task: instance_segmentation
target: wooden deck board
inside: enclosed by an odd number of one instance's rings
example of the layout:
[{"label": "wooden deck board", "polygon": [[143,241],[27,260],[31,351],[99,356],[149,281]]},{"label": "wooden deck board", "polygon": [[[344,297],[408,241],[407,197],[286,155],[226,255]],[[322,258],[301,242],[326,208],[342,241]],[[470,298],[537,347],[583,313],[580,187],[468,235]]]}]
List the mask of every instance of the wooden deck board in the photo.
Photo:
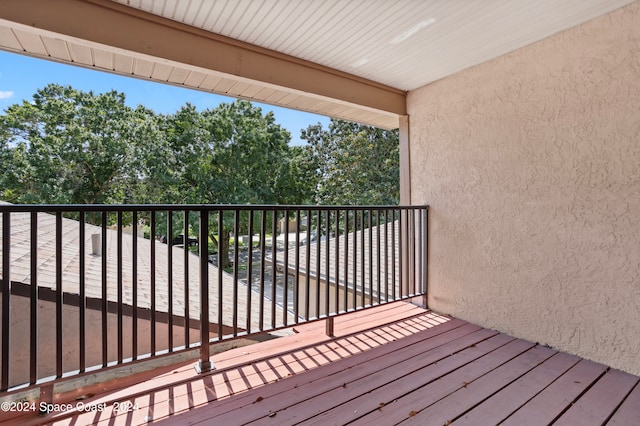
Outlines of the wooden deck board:
[{"label": "wooden deck board", "polygon": [[[405,339],[396,341],[381,347],[379,351],[375,352],[364,352],[361,357],[357,358],[346,359],[344,363],[332,363],[323,368],[320,376],[324,379],[333,378],[347,369],[378,362],[379,358],[397,350],[408,351],[405,353],[413,353],[413,347],[418,345],[421,341],[432,336],[437,336],[462,327],[465,323],[453,319],[451,323],[444,325],[425,331],[422,336],[416,335],[412,336],[413,343],[406,345]],[[271,386],[269,390],[269,395],[276,395],[289,390],[311,384],[315,386],[317,385],[310,376],[299,375],[284,381],[280,382]],[[257,390],[237,398],[219,401],[217,409],[222,413],[232,409],[242,407],[252,402],[259,396]],[[417,340],[418,337],[423,337],[422,340]]]},{"label": "wooden deck board", "polygon": [[[209,402],[222,399],[254,387],[278,381],[304,371],[315,368],[376,347],[396,341],[402,342],[418,332],[433,328],[448,319],[422,310],[422,315],[416,317],[414,309],[408,319],[406,313],[391,316],[392,323],[370,330],[364,328],[371,324],[360,320],[357,325],[351,324],[352,329],[361,330],[357,335],[351,335],[336,339],[332,339],[322,334],[314,333],[304,333],[308,336],[314,336],[307,345],[302,344],[308,340],[296,335],[283,338],[282,350],[272,341],[258,344],[268,346],[262,358],[252,357],[252,361],[245,365],[239,366],[229,371],[214,372],[210,375],[212,383],[192,393],[194,404],[187,408],[191,409]],[[157,419],[173,414],[173,411],[153,411],[144,403],[138,403],[138,409],[134,414],[134,423],[146,418]],[[163,392],[154,393],[153,405],[158,405],[168,398]],[[246,361],[247,356],[219,354],[226,360]],[[232,350],[237,351],[253,350],[255,345]],[[452,326],[465,324],[459,320],[452,320]],[[213,360],[217,366],[226,364],[217,360],[215,355]],[[193,383],[199,384],[201,381],[196,374]],[[172,376],[163,376],[170,381]],[[384,312],[387,319],[388,312]]]},{"label": "wooden deck board", "polygon": [[[456,424],[491,425],[497,424],[516,425],[563,424],[640,424],[640,378],[605,366],[465,322],[400,304],[372,308],[368,315],[360,311],[336,320],[336,338],[325,336],[322,322],[293,335],[227,351],[213,356],[217,370],[201,375],[196,375],[191,362],[163,370],[155,377],[146,376],[139,384],[128,379],[124,388],[115,388],[83,401],[88,404],[105,403],[105,411],[80,413],[53,413],[46,417],[27,416],[12,420],[13,424],[98,425],[177,424],[340,424],[350,423],[358,425],[410,423],[441,426],[450,421]],[[131,402],[132,411],[114,410],[114,402]]]},{"label": "wooden deck board", "polygon": [[[255,404],[256,408],[246,407],[241,423],[257,420],[271,419],[266,416],[276,413],[278,422],[285,424],[294,424],[301,420],[305,420],[321,413],[331,407],[358,397],[392,381],[403,377],[445,358],[456,350],[460,350],[496,334],[487,330],[479,330],[471,326],[459,328],[446,335],[437,336],[450,341],[444,344],[435,338],[423,343],[424,349],[421,353],[415,354],[405,351],[398,352],[394,358],[388,356],[366,364],[362,362],[352,368],[343,370],[339,377],[313,381],[310,386],[303,386]],[[400,358],[404,360],[392,365],[383,364],[384,361]],[[220,419],[222,425],[233,419],[230,414],[226,419]],[[354,361],[359,362],[358,358],[354,357]],[[455,339],[456,334],[461,337]]]},{"label": "wooden deck board", "polygon": [[563,353],[558,353],[551,357],[538,367],[530,371],[519,379],[501,390],[455,421],[457,425],[498,424],[536,395],[581,360],[579,357]]},{"label": "wooden deck board", "polygon": [[[225,417],[225,413],[231,412],[231,420],[236,424],[246,417],[248,421],[269,413],[251,411],[253,404],[260,407],[268,406],[270,410],[274,410],[278,403],[287,407],[289,400],[294,400],[298,396],[303,395],[308,398],[334,388],[339,380],[341,385],[346,378],[345,371],[353,375],[368,375],[376,370],[377,362],[391,352],[401,352],[407,356],[418,355],[422,352],[420,344],[414,344],[407,346],[402,339],[346,359],[342,362],[330,364],[325,367],[292,377],[267,388],[254,389],[237,398],[218,401],[200,409],[194,410],[184,417],[188,423],[195,422],[213,417],[222,425],[230,419]],[[450,334],[461,335],[468,334],[478,330],[478,327],[459,322],[451,321],[450,330],[445,330],[442,334],[434,328],[423,331],[424,337],[421,341],[414,342],[426,345],[430,336],[435,336],[431,344],[435,345],[445,343],[451,339]],[[420,334],[414,334],[414,339],[420,337]],[[239,413],[230,411],[239,409]]]},{"label": "wooden deck board", "polygon": [[606,425],[630,425],[635,423],[639,423],[640,415],[640,383],[638,383],[633,390],[627,397]]},{"label": "wooden deck board", "polygon": [[557,352],[541,346],[535,346],[485,374],[479,371],[476,379],[466,382],[458,390],[432,405],[407,418],[406,421],[419,424],[427,421],[439,424],[445,424],[449,423],[498,391],[540,364]]},{"label": "wooden deck board", "polygon": [[[459,368],[444,375],[434,382],[418,388],[378,410],[372,412],[358,419],[353,423],[362,425],[371,424],[395,424],[415,415],[420,411],[462,388],[480,376],[494,369],[533,347],[533,343],[518,340],[506,335],[498,335],[495,339],[500,339],[501,345],[489,352],[479,357]],[[478,351],[482,351],[484,345],[480,344],[471,349]],[[461,357],[461,354],[457,354],[449,358]]]},{"label": "wooden deck board", "polygon": [[[493,350],[497,347],[505,343],[504,337],[495,334],[481,333],[486,330],[467,336],[466,343],[462,339],[458,342],[468,346],[454,356],[450,356],[446,359],[440,358],[429,364],[418,364],[415,368],[421,366],[411,373],[396,379],[393,375],[395,366],[390,366],[385,384],[371,391],[361,393],[355,397],[348,398],[349,394],[341,395],[336,395],[334,407],[309,420],[309,424],[333,424],[355,420],[369,413],[385,409],[396,400],[418,388],[432,382],[448,372],[452,371],[473,360]],[[472,337],[476,342],[469,345]],[[450,347],[446,349],[456,349]]]},{"label": "wooden deck board", "polygon": [[[265,360],[274,355],[299,350],[308,346],[315,353],[299,356],[300,363],[307,363],[307,368],[313,368],[339,358],[335,353],[326,354],[328,346],[322,344],[337,341],[321,333],[307,333],[267,341],[257,345],[245,346],[214,355],[213,360],[218,371],[236,367],[240,364],[248,364],[242,368],[255,370],[251,378],[260,377],[255,383],[262,385],[274,380],[279,380],[289,375],[291,371],[274,370]],[[215,381],[208,385],[203,378],[195,373],[192,362],[176,366],[175,370],[160,375],[144,382],[121,389],[116,389],[85,401],[89,403],[98,404],[106,403],[110,406],[113,401],[134,401],[133,395],[154,393],[154,389],[163,389],[170,383],[188,382],[205,390],[193,394],[195,406],[200,405],[220,397],[224,397],[247,388],[238,385],[237,380],[244,381],[244,377],[234,377],[234,381]],[[409,309],[414,316],[407,316],[406,302],[396,302],[383,307],[375,307],[370,311],[379,310],[386,313],[399,311],[406,313],[394,315],[393,318],[403,318],[402,327],[396,324],[383,327],[384,331],[367,332],[360,338],[342,342],[338,352],[345,356],[404,336],[408,336],[414,331],[434,326],[448,319],[419,309],[422,314],[419,318],[415,316],[415,306]],[[356,322],[350,321],[350,327],[355,330],[364,330],[371,326],[363,321]],[[326,360],[320,363],[316,360],[318,348],[324,348]],[[157,405],[163,401],[164,392],[156,392],[153,403]],[[59,418],[69,417],[69,413],[58,413]],[[376,338],[376,342],[366,343],[369,338]],[[140,412],[147,404],[138,404]],[[87,418],[88,414],[80,414],[79,419]],[[56,412],[47,417],[53,420],[56,416]],[[111,415],[109,406],[106,411]],[[274,372],[281,375],[273,376]],[[353,347],[354,343],[360,347]],[[144,418],[152,416],[148,414]],[[287,365],[285,370],[291,366]]]},{"label": "wooden deck board", "polygon": [[581,360],[558,379],[504,421],[504,425],[522,426],[531,425],[549,424],[556,418],[593,383],[605,372],[606,366],[586,360]]},{"label": "wooden deck board", "polygon": [[607,372],[559,418],[555,424],[559,426],[582,425],[601,425],[614,413],[622,401],[629,393],[638,382],[638,377],[613,369]]}]

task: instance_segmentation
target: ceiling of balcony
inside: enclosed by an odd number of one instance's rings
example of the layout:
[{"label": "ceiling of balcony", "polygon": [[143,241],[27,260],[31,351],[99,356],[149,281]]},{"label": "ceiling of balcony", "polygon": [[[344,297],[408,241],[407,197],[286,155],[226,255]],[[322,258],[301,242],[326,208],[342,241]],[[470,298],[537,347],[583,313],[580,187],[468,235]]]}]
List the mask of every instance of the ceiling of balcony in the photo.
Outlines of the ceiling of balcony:
[{"label": "ceiling of balcony", "polygon": [[406,92],[494,58],[624,6],[634,0],[313,0],[59,0],[4,0],[0,12],[0,49],[211,92],[254,100],[390,128],[397,127],[398,117],[404,114],[404,97]]}]

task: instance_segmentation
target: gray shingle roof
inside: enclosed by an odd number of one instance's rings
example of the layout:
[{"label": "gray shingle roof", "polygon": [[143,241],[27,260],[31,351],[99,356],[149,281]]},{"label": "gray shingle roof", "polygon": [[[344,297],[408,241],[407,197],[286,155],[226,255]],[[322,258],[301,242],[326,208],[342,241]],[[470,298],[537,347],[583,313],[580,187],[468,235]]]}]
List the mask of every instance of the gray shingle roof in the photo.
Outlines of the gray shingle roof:
[{"label": "gray shingle roof", "polygon": [[[172,250],[173,280],[173,300],[168,301],[168,245],[138,237],[137,242],[138,257],[137,264],[137,303],[139,307],[151,308],[151,244],[155,245],[156,311],[167,312],[171,302],[174,315],[184,315],[184,281],[185,260],[183,248],[174,246]],[[30,213],[11,213],[11,253],[10,272],[12,282],[32,284],[30,245]],[[38,213],[37,286],[56,289],[55,271],[56,258],[55,247],[55,216],[47,213]],[[62,288],[65,293],[80,294],[80,264],[79,221],[62,218]],[[222,272],[222,296],[218,293],[218,268],[209,263],[209,287],[210,321],[216,323],[218,318],[218,299],[222,297],[223,305],[223,324],[232,327],[234,287],[233,275]],[[102,298],[102,257],[91,254],[91,234],[101,233],[101,227],[85,224],[85,289],[87,297]],[[122,259],[123,303],[131,304],[133,300],[133,235],[124,233],[122,237]],[[189,318],[200,320],[199,257],[191,252],[188,256],[188,270]],[[107,229],[107,300],[117,302],[117,232],[112,229]],[[239,304],[238,315],[238,328],[246,328],[247,310],[246,305],[248,288],[244,281],[239,280],[237,286]],[[258,330],[260,293],[252,291],[251,300],[251,329]],[[265,303],[265,324],[269,323],[271,315],[271,303]],[[0,256],[2,256],[2,224],[0,220]],[[282,309],[277,305],[276,314],[279,322],[282,317]]]},{"label": "gray shingle roof", "polygon": [[[312,242],[291,248],[287,252],[287,260],[284,251],[277,253],[277,264],[284,268],[286,262],[288,273],[295,276],[297,270],[303,276],[308,275],[321,280],[351,288],[362,289],[364,284],[365,294],[369,294],[371,289],[374,296],[378,295],[378,285],[380,285],[380,295],[387,293],[392,296],[394,284],[397,295],[400,291],[401,269],[400,261],[407,262],[406,247],[401,248],[400,239],[400,224],[398,220],[339,236]],[[329,247],[329,252],[327,256],[327,243]],[[309,259],[307,268],[307,251]],[[402,291],[406,293],[406,288]]]}]

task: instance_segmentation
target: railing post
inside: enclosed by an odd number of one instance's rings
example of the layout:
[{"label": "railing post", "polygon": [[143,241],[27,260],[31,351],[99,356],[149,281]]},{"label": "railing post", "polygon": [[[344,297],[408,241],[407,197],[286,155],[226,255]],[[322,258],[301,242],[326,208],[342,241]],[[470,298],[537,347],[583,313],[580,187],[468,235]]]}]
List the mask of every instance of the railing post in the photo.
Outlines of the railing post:
[{"label": "railing post", "polygon": [[[63,291],[62,287],[63,283],[62,256],[62,228],[63,224],[62,217],[62,211],[57,211],[55,218],[55,281],[56,285],[55,296],[55,314],[56,336],[56,378],[61,378],[63,374],[63,298]],[[103,253],[107,251],[105,249]]]},{"label": "railing post", "polygon": [[429,243],[428,228],[428,220],[429,206],[424,207],[424,212],[423,216],[424,218],[423,235],[424,249],[422,263],[423,261],[423,269],[424,273],[423,282],[423,293],[424,291],[423,299],[424,303],[423,304],[425,309],[428,309],[428,276],[429,270],[428,253]]},{"label": "railing post", "polygon": [[334,337],[334,317],[327,317],[325,321],[325,327],[326,335],[330,337]]},{"label": "railing post", "polygon": [[209,279],[208,275],[209,271],[208,260],[208,211],[202,208],[200,212],[199,236],[200,276],[200,326],[201,336],[200,359],[195,368],[198,373],[203,373],[215,369],[210,359],[210,345],[209,338],[210,334],[209,325]]},{"label": "railing post", "polygon": [[[38,344],[38,298],[38,266],[37,262],[38,242],[38,213],[32,210],[31,215],[30,231],[31,237],[31,243],[30,247],[31,251],[30,258],[31,279],[30,300],[30,384],[35,384],[37,380]],[[81,361],[84,353],[82,350],[85,345],[81,344]],[[83,320],[80,323],[80,330],[83,331]],[[84,243],[83,238],[79,242]],[[80,338],[82,340],[82,333]]]},{"label": "railing post", "polygon": [[10,212],[5,210],[2,214],[3,217],[2,222],[3,249],[2,274],[2,352],[1,356],[2,366],[0,384],[0,391],[3,392],[7,390],[9,386],[9,372],[10,330],[10,294],[11,290],[10,257],[11,231]]},{"label": "railing post", "polygon": [[399,261],[400,263],[401,297],[408,296],[416,293],[415,280],[415,242],[414,238],[415,224],[415,216],[410,208],[405,207],[400,209],[399,213],[400,217],[399,224],[400,229],[399,231],[400,239],[399,244],[400,254]]}]

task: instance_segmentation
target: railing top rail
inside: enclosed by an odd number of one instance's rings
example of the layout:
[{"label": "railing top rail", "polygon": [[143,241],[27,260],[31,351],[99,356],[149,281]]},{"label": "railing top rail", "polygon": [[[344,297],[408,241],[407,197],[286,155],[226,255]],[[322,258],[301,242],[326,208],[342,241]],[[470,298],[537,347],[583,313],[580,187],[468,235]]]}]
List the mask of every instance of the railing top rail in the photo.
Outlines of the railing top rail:
[{"label": "railing top rail", "polygon": [[86,212],[107,211],[177,211],[196,211],[205,210],[209,211],[224,210],[321,210],[365,210],[404,209],[415,210],[428,208],[428,205],[307,205],[261,204],[0,204],[0,212],[59,212],[82,211]]}]

